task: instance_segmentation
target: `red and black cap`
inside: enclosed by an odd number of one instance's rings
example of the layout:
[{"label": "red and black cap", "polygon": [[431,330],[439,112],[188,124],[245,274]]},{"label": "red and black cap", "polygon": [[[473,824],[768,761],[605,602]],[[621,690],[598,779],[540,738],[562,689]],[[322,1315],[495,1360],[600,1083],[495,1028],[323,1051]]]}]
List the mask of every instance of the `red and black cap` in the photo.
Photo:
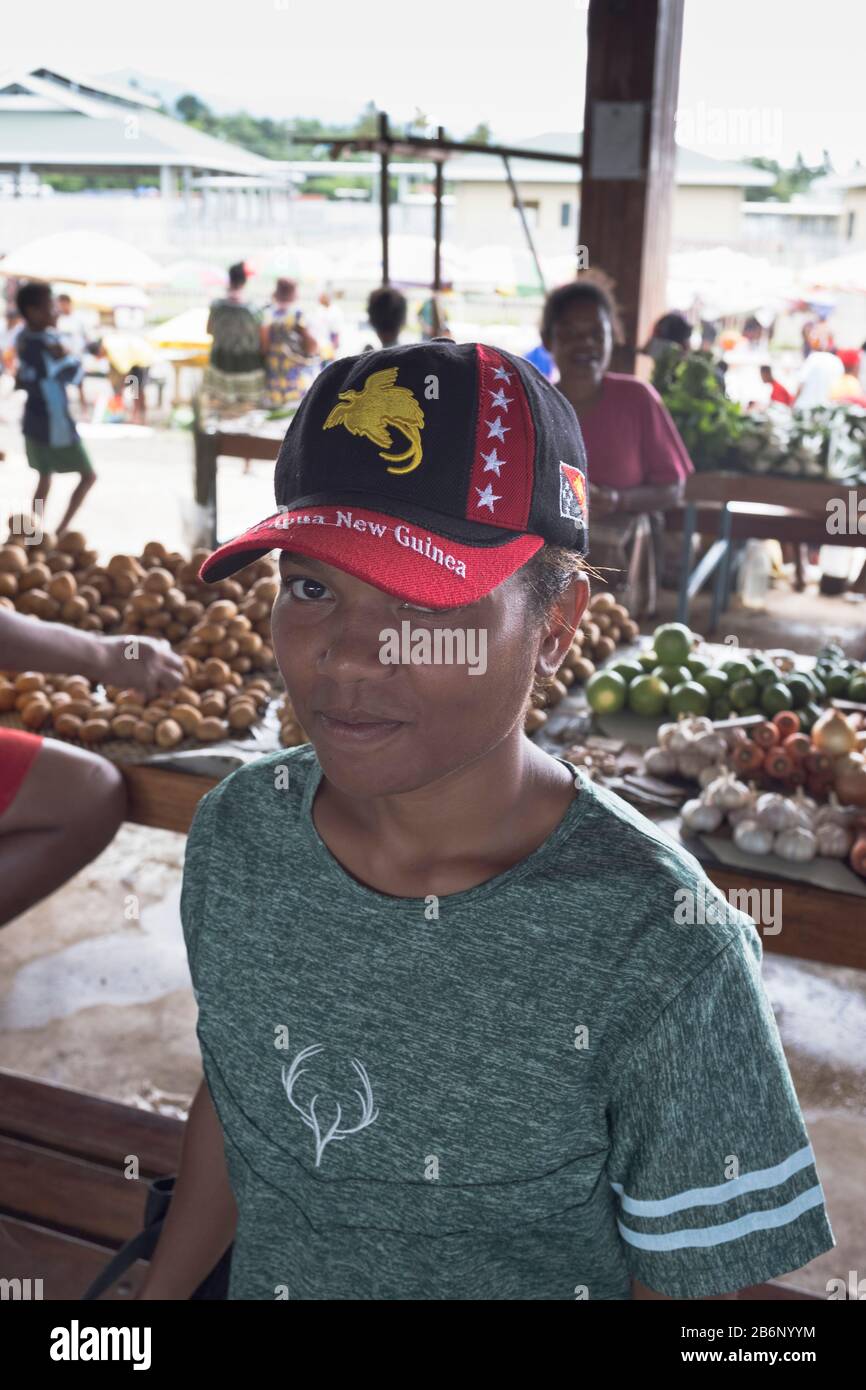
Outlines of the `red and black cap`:
[{"label": "red and black cap", "polygon": [[221,580],[276,547],[315,557],[407,601],[438,609],[472,603],[504,581],[546,542],[585,554],[588,547],[586,457],[576,415],[565,397],[528,362],[494,347],[434,340],[338,359],[317,376],[288,428],[275,467],[275,495],[278,512],[217,549],[201,566],[203,581]]}]

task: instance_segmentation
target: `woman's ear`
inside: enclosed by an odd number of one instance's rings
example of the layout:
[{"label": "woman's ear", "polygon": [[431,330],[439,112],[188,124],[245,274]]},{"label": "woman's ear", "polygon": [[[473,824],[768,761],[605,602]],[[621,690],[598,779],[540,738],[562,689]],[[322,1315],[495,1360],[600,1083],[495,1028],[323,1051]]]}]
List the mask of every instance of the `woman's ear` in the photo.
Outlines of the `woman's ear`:
[{"label": "woman's ear", "polygon": [[544,679],[553,676],[561,665],[573,641],[575,634],[588,603],[590,595],[589,581],[585,573],[577,573],[567,588],[551,607],[536,663],[536,675]]}]

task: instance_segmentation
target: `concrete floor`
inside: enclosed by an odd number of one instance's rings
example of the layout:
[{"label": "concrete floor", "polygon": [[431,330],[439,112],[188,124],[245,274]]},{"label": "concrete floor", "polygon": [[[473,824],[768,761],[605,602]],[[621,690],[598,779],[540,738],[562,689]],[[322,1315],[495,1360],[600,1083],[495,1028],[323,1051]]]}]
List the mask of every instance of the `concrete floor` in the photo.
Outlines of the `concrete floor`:
[{"label": "concrete floor", "polygon": [[[62,890],[0,932],[0,1067],[166,1113],[184,1114],[201,1075],[192,997],[178,912],[184,838],[167,832],[126,825],[111,846]],[[866,1271],[866,1226],[863,1191],[866,1168],[866,974],[798,962],[765,953],[764,976],[817,1157],[838,1247],[788,1279],[823,1296],[828,1278]],[[80,517],[80,526],[102,554],[137,549],[153,537],[182,549],[191,481],[191,440],[189,434],[162,432],[137,439],[98,439],[89,444],[100,478]],[[742,645],[789,646],[808,653],[837,635],[852,656],[866,657],[866,606],[773,589],[766,614],[728,613],[720,634],[736,631]],[[240,460],[220,465],[222,534],[229,535],[272,509],[271,465],[254,462],[252,475],[242,476]],[[0,469],[4,516],[29,504],[33,475],[26,465],[14,421],[2,422],[4,403],[0,400],[0,447],[8,454]],[[71,481],[60,479],[47,521],[55,521]],[[698,632],[708,611],[709,599],[698,597],[689,618]],[[675,595],[662,594],[661,618],[674,615]]]}]

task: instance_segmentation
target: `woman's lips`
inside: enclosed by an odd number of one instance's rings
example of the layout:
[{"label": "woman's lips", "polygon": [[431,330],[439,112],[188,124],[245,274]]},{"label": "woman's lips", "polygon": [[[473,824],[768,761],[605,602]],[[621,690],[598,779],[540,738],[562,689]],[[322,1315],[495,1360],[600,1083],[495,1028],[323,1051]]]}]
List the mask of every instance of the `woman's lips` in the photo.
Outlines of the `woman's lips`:
[{"label": "woman's lips", "polygon": [[316,715],[321,727],[331,739],[347,745],[364,744],[382,739],[389,736],[404,727],[405,721],[359,720],[355,719],[351,722],[317,711]]}]

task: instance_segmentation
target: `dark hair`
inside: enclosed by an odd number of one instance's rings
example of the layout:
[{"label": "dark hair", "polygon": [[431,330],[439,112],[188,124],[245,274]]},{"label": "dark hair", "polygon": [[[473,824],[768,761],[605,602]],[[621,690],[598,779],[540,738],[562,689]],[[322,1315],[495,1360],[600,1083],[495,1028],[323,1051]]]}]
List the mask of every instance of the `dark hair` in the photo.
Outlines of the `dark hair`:
[{"label": "dark hair", "polygon": [[247,282],[247,274],[245,265],[242,261],[230,266],[228,270],[228,278],[230,287],[236,289],[242,288]]},{"label": "dark hair", "polygon": [[52,296],[52,288],[49,283],[36,280],[27,282],[18,289],[16,296],[16,305],[19,312],[26,320],[28,316],[28,310],[37,306]]},{"label": "dark hair", "polygon": [[621,343],[624,338],[623,328],[618,304],[614,294],[615,281],[603,271],[591,270],[579,274],[574,280],[558,286],[547,295],[543,309],[540,329],[542,340],[549,340],[556,322],[576,303],[587,302],[597,305],[610,319],[614,343]]},{"label": "dark hair", "polygon": [[405,324],[407,313],[407,302],[405,296],[397,289],[384,285],[372,291],[368,299],[367,310],[369,321],[377,333],[389,335],[399,332]]},{"label": "dark hair", "polygon": [[674,343],[686,349],[689,345],[691,340],[692,328],[687,318],[681,313],[677,311],[672,311],[661,316],[656,323],[653,330],[652,336],[663,341]]},{"label": "dark hair", "polygon": [[768,372],[772,376],[772,368],[770,364],[764,363],[761,364],[759,369],[760,373]]},{"label": "dark hair", "polygon": [[274,298],[278,300],[289,300],[294,297],[297,291],[297,284],[295,280],[285,277],[279,277],[276,281],[274,294]]},{"label": "dark hair", "polygon": [[[527,594],[527,617],[532,624],[540,624],[547,616],[554,604],[566,591],[576,575],[591,572],[582,558],[575,551],[545,543],[536,553],[518,572],[522,576]],[[529,697],[529,704],[544,703],[545,692],[554,677],[545,678],[535,675]]]}]

